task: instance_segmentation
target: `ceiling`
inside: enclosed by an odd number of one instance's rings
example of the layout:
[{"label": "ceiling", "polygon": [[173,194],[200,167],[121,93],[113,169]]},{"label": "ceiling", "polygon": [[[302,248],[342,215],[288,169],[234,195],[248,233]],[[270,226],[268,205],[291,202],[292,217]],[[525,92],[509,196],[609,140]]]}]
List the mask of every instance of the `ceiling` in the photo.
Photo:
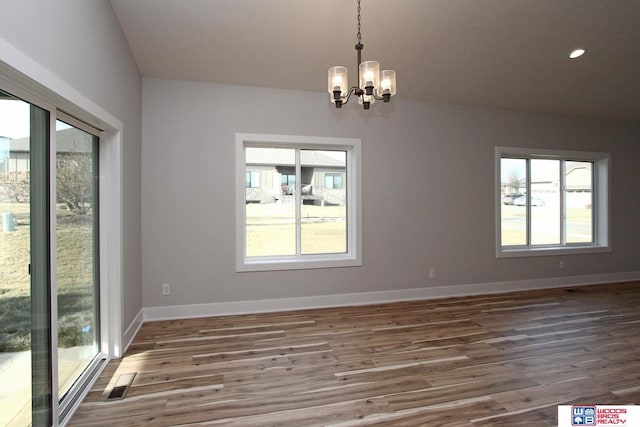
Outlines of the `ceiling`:
[{"label": "ceiling", "polygon": [[[640,0],[362,0],[362,20],[363,60],[378,59],[382,69],[391,68],[397,71],[398,97],[455,104],[491,106],[545,112],[640,121]],[[326,92],[327,68],[335,64],[349,67],[350,84],[354,83],[356,28],[356,0],[111,0],[114,9],[143,77],[200,81]],[[569,52],[578,47],[586,48],[586,54],[574,60],[568,58]]]}]

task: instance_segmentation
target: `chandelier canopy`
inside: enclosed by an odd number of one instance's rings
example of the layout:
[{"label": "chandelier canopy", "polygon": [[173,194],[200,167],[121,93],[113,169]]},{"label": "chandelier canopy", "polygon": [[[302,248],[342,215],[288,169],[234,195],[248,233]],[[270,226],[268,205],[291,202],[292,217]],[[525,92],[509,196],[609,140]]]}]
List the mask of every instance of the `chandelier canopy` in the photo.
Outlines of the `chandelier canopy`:
[{"label": "chandelier canopy", "polygon": [[358,97],[358,103],[362,105],[364,109],[369,109],[371,104],[378,100],[389,102],[391,97],[396,94],[396,74],[394,70],[384,70],[380,72],[380,64],[376,61],[361,61],[361,53],[363,48],[361,30],[361,0],[357,0],[357,43],[355,46],[357,53],[357,64],[359,72],[359,81],[358,86],[348,87],[348,71],[346,67],[340,66],[335,66],[328,69],[328,91],[331,95],[330,100],[335,104],[336,108],[340,108],[349,101],[352,94]]}]

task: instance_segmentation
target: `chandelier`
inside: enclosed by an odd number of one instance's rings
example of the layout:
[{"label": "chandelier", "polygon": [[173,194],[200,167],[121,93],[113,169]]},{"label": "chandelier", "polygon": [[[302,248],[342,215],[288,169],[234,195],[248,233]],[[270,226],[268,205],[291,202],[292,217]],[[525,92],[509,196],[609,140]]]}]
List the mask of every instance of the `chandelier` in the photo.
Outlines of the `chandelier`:
[{"label": "chandelier", "polygon": [[376,61],[361,61],[361,54],[363,48],[361,30],[361,0],[357,0],[357,43],[355,46],[357,53],[357,62],[359,73],[359,85],[348,88],[347,68],[342,66],[335,66],[328,69],[328,91],[331,95],[330,100],[335,104],[336,108],[340,108],[349,101],[352,94],[358,97],[358,103],[362,105],[365,110],[369,109],[371,104],[377,100],[390,101],[390,97],[396,95],[396,74],[394,70],[384,70],[380,73],[379,69],[381,65]]}]

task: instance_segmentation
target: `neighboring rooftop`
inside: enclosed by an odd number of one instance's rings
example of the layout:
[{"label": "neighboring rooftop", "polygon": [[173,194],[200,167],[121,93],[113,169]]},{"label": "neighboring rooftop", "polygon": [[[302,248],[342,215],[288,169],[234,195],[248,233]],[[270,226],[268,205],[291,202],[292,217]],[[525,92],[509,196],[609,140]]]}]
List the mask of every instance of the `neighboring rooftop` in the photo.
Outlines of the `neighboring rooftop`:
[{"label": "neighboring rooftop", "polygon": [[[57,131],[56,132],[56,138],[57,152],[78,152],[87,153],[91,152],[91,135],[73,128],[69,128]],[[24,138],[9,139],[9,148],[11,152],[28,152],[30,148],[30,137],[22,137]]]}]

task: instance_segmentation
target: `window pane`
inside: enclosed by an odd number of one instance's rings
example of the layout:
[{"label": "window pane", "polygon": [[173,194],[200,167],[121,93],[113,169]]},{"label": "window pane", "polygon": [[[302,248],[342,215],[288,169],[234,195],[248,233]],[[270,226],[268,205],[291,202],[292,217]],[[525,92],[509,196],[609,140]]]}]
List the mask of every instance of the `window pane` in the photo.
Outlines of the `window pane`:
[{"label": "window pane", "polygon": [[334,175],[346,173],[346,151],[339,151],[301,150],[300,158],[301,164],[301,254],[342,253],[347,252],[347,232],[346,221],[347,205],[346,190],[335,186]]},{"label": "window pane", "polygon": [[501,243],[504,246],[519,245],[527,245],[527,228],[526,211],[524,194],[526,186],[526,160],[522,159],[502,158],[500,167],[501,173],[501,194],[502,198],[501,211]]},{"label": "window pane", "polygon": [[57,266],[58,308],[58,357],[59,391],[62,398],[98,353],[99,349],[98,297],[99,293],[97,209],[97,137],[59,121],[56,124],[56,138],[57,142],[56,165]]},{"label": "window pane", "polygon": [[[256,188],[246,188],[245,203],[245,210],[246,218],[245,228],[246,242],[246,257],[296,255],[295,216],[295,150],[291,149],[263,148],[246,147],[246,167],[259,167],[263,174],[263,178]],[[293,175],[292,185],[288,184],[288,175]]]},{"label": "window pane", "polygon": [[561,240],[560,229],[560,160],[547,160],[533,159],[530,166],[531,182],[531,196],[528,201],[531,205],[531,245],[560,244]]},{"label": "window pane", "polygon": [[256,171],[247,171],[246,174],[246,180],[245,187],[248,188],[259,188],[260,186],[260,172]]},{"label": "window pane", "polygon": [[593,242],[593,216],[592,212],[593,202],[593,162],[585,162],[567,161],[565,165],[565,192],[566,214],[566,239],[567,243]]},{"label": "window pane", "polygon": [[325,175],[325,189],[332,189],[333,187],[333,175],[329,173],[328,173],[326,174]]},{"label": "window pane", "polygon": [[333,183],[334,188],[342,188],[342,174],[334,174],[334,178]]}]

